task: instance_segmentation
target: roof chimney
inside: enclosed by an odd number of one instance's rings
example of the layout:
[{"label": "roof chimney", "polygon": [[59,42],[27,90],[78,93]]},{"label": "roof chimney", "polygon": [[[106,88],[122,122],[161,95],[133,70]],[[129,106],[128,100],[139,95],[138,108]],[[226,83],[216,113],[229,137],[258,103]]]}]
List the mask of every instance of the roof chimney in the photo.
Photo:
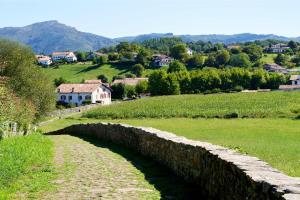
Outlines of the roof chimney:
[{"label": "roof chimney", "polygon": [[72,88],[72,93],[74,93],[74,88]]}]

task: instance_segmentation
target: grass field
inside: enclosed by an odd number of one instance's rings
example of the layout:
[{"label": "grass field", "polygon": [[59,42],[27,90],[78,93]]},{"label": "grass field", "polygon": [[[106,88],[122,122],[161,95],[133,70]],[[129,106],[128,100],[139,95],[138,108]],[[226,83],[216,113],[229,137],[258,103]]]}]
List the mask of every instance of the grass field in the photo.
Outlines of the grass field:
[{"label": "grass field", "polygon": [[261,60],[263,63],[275,63],[274,60],[274,58],[278,55],[276,54],[264,54]]},{"label": "grass field", "polygon": [[38,194],[39,192],[48,190],[52,187],[49,182],[55,175],[55,174],[52,168],[53,148],[52,142],[47,138],[40,134],[33,134],[33,135],[22,137],[17,137],[0,140],[0,199],[26,199],[31,198]]},{"label": "grass field", "polygon": [[300,124],[298,120],[284,119],[183,119],[179,118],[165,119],[143,119],[105,120],[97,119],[75,118],[70,118],[51,123],[51,124],[41,127],[44,132],[47,132],[60,129],[69,126],[73,124],[105,122],[124,123],[137,126],[153,127],[162,130],[169,131],[181,136],[184,136],[190,139],[204,141],[228,147],[250,155],[255,156],[267,162],[276,168],[291,176],[300,177],[300,139]]},{"label": "grass field", "polygon": [[238,117],[242,118],[246,117],[253,118],[263,118],[267,117],[271,118],[280,117],[297,117],[300,113],[300,92],[270,92],[268,93],[244,93],[224,94],[202,95],[189,95],[171,96],[155,97],[117,104],[106,107],[99,108],[88,112],[84,114],[84,117],[104,119],[105,118],[117,119],[138,118],[202,118],[231,118],[238,114]]},{"label": "grass field", "polygon": [[113,76],[118,75],[120,75],[128,72],[128,70],[124,67],[110,64],[106,64],[101,66],[95,66],[91,64],[93,63],[78,63],[76,64],[67,64],[59,66],[59,68],[44,68],[44,72],[53,80],[56,78],[62,77],[66,79],[67,81],[72,82],[81,82],[84,78],[85,80],[92,79],[97,79],[97,78],[100,74],[104,74],[108,77],[109,81],[111,81]]}]

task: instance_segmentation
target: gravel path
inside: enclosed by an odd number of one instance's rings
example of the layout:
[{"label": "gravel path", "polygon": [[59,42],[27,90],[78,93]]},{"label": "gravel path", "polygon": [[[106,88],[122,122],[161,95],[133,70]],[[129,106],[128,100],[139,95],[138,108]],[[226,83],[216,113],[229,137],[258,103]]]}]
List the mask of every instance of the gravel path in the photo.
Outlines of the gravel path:
[{"label": "gravel path", "polygon": [[116,200],[121,199],[181,199],[186,198],[187,191],[191,192],[191,187],[182,182],[176,177],[171,174],[164,168],[158,167],[158,165],[149,159],[143,158],[132,152],[115,145],[99,143],[88,139],[83,139],[67,135],[60,135],[56,136],[49,136],[54,142],[56,151],[55,154],[55,163],[58,173],[58,179],[53,182],[57,187],[57,191],[45,194],[45,199],[61,200],[86,199],[103,199],[107,200],[112,199]]}]

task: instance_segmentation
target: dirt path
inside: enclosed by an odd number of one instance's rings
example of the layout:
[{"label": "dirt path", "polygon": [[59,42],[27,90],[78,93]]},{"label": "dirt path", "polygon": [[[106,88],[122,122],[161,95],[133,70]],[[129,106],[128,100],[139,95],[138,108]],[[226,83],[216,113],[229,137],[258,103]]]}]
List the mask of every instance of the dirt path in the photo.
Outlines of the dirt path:
[{"label": "dirt path", "polygon": [[61,200],[86,199],[142,199],[176,199],[183,198],[186,186],[177,178],[172,175],[165,175],[169,172],[165,169],[158,168],[156,163],[140,157],[125,149],[119,147],[79,138],[67,135],[61,135],[57,136],[50,136],[54,142],[56,151],[55,154],[55,163],[58,173],[58,179],[53,182],[57,187],[57,191],[50,193],[44,195],[45,199]]}]

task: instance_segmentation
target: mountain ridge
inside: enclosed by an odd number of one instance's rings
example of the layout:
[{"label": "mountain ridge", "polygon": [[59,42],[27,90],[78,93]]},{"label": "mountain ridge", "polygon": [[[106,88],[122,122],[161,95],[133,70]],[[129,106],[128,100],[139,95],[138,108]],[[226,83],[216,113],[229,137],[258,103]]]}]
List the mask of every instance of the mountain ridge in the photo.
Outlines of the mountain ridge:
[{"label": "mountain ridge", "polygon": [[248,42],[258,40],[274,39],[284,41],[294,40],[300,42],[300,37],[291,38],[272,34],[261,34],[245,33],[229,35],[218,34],[194,35],[184,34],[186,35],[175,35],[172,33],[157,33],[143,34],[135,36],[131,36],[115,38],[109,38],[86,32],[80,31],[73,27],[61,23],[56,20],[51,20],[49,21],[40,22],[21,27],[8,27],[0,28],[0,38],[5,38],[18,41],[27,45],[31,46],[35,53],[40,53],[49,54],[55,51],[65,51],[69,50],[74,51],[94,51],[104,47],[112,46],[117,44],[120,42],[135,42],[139,43],[149,39],[178,37],[187,42],[193,42],[201,40],[206,42],[210,41],[214,43],[219,42],[227,44]]}]

